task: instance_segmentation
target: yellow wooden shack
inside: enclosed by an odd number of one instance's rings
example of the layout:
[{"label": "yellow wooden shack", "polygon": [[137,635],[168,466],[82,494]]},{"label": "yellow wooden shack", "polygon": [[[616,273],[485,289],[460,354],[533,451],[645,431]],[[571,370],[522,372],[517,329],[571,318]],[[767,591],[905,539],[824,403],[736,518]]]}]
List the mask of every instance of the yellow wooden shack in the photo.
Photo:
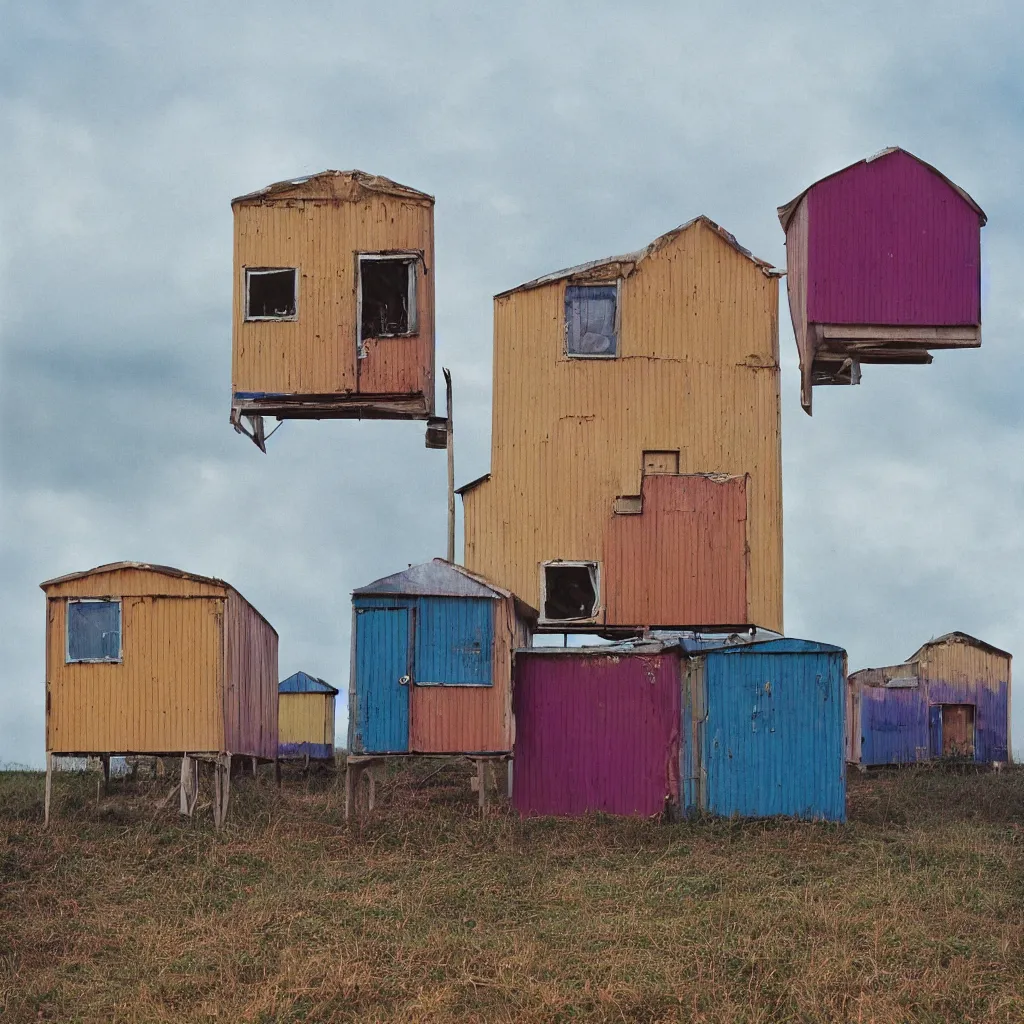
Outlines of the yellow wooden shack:
[{"label": "yellow wooden shack", "polygon": [[263,417],[428,419],[434,411],[434,318],[433,197],[380,176],[358,171],[328,171],[279,183],[234,199],[234,282],[231,422],[263,447]]},{"label": "yellow wooden shack", "polygon": [[164,566],[122,561],[42,582],[46,598],[46,694],[47,816],[50,790],[50,765],[55,755],[100,756],[139,754],[183,757],[182,806],[191,814],[198,783],[196,759],[211,761],[216,765],[214,814],[220,824],[225,813],[232,758],[276,760],[278,724],[278,636],[272,625],[227,582]]},{"label": "yellow wooden shack", "polygon": [[491,473],[463,487],[466,565],[541,609],[540,630],[571,632],[659,626],[737,627],[748,623],[782,631],[782,513],[778,328],[778,273],[706,217],[698,217],[629,255],[600,260],[542,277],[494,297],[494,368]]},{"label": "yellow wooden shack", "polygon": [[279,689],[279,729],[278,756],[282,759],[333,760],[335,733],[335,706],[338,689],[320,679],[300,670],[280,682]]}]

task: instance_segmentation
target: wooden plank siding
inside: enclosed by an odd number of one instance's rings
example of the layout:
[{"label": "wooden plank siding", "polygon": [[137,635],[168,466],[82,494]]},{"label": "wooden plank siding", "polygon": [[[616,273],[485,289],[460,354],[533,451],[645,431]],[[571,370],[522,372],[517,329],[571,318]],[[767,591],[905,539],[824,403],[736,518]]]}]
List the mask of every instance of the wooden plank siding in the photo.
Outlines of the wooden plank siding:
[{"label": "wooden plank siding", "polygon": [[333,694],[313,693],[288,693],[280,695],[278,725],[279,744],[334,744],[334,722],[335,698]]},{"label": "wooden plank siding", "polygon": [[230,590],[227,599],[224,638],[225,684],[223,698],[226,749],[233,753],[241,753],[272,759],[277,756],[278,736],[278,636],[271,626],[239,593]]},{"label": "wooden plank siding", "polygon": [[[720,473],[748,477],[749,611],[751,622],[782,631],[782,517],[777,278],[728,243],[718,231],[699,218],[641,261],[620,283],[618,358],[582,359],[566,357],[564,341],[565,278],[496,297],[491,478],[464,493],[466,565],[541,608],[540,563],[554,559],[605,561],[604,530],[617,495],[640,495],[644,451],[678,451],[681,474]],[[633,625],[644,616],[617,603],[624,618],[613,622],[602,609],[598,618],[609,625]],[[602,573],[602,604],[623,582]]]},{"label": "wooden plank siding", "polygon": [[[434,343],[433,201],[358,191],[349,198],[292,198],[240,201],[235,203],[233,353],[232,368],[233,392],[303,395],[423,393],[433,409]],[[358,360],[357,253],[393,250],[422,252],[417,265],[418,332],[415,336],[376,339],[367,343],[367,357]],[[245,267],[296,267],[298,271],[297,319],[293,321],[245,321]]]}]

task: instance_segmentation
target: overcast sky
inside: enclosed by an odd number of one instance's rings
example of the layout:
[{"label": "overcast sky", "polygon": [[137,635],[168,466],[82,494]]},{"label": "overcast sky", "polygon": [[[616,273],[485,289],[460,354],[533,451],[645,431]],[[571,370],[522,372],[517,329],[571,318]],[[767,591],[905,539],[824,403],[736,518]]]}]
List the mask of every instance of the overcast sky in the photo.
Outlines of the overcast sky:
[{"label": "overcast sky", "polygon": [[[781,310],[787,633],[846,646],[851,669],[902,660],[930,637],[960,628],[1017,653],[1024,651],[1024,430],[1018,353],[1024,321],[1024,8],[1018,3],[815,3],[402,3],[0,2],[0,762],[42,765],[44,749],[44,579],[120,559],[154,561],[228,579],[279,629],[282,676],[301,668],[346,688],[351,589],[445,551],[445,454],[424,449],[422,423],[286,422],[263,454],[229,427],[232,197],[280,179],[337,167],[383,174],[435,195],[438,364],[452,367],[456,393],[459,483],[488,471],[492,294],[551,270],[638,247],[701,212],[723,225],[758,256],[784,267],[784,237],[774,211],[817,178],[889,145],[900,145],[941,168],[985,208],[983,348],[937,355],[932,367],[866,368],[859,388],[816,388],[813,419],[803,415],[788,307]],[[1015,749],[1024,751],[1024,700],[1017,700]]]}]

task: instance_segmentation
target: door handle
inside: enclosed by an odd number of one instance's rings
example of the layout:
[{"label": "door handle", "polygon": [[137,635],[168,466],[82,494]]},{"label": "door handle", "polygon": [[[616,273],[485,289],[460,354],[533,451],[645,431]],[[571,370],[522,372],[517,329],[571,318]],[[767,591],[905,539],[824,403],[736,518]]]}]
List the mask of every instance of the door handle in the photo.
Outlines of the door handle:
[{"label": "door handle", "polygon": [[400,677],[398,681],[400,685],[408,685],[410,681],[410,677],[407,674]]}]

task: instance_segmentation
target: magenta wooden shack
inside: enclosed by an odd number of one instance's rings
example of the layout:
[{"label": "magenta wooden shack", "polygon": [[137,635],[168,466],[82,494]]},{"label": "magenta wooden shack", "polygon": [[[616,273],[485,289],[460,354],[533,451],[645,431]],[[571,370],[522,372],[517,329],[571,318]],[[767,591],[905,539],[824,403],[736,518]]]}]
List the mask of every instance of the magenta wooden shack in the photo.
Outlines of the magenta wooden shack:
[{"label": "magenta wooden shack", "polygon": [[980,228],[987,222],[984,212],[967,193],[931,165],[894,146],[818,181],[777,211],[786,234],[788,299],[801,362],[801,404],[810,414],[812,385],[859,383],[861,363],[930,363],[932,349],[979,347],[981,339]]}]

